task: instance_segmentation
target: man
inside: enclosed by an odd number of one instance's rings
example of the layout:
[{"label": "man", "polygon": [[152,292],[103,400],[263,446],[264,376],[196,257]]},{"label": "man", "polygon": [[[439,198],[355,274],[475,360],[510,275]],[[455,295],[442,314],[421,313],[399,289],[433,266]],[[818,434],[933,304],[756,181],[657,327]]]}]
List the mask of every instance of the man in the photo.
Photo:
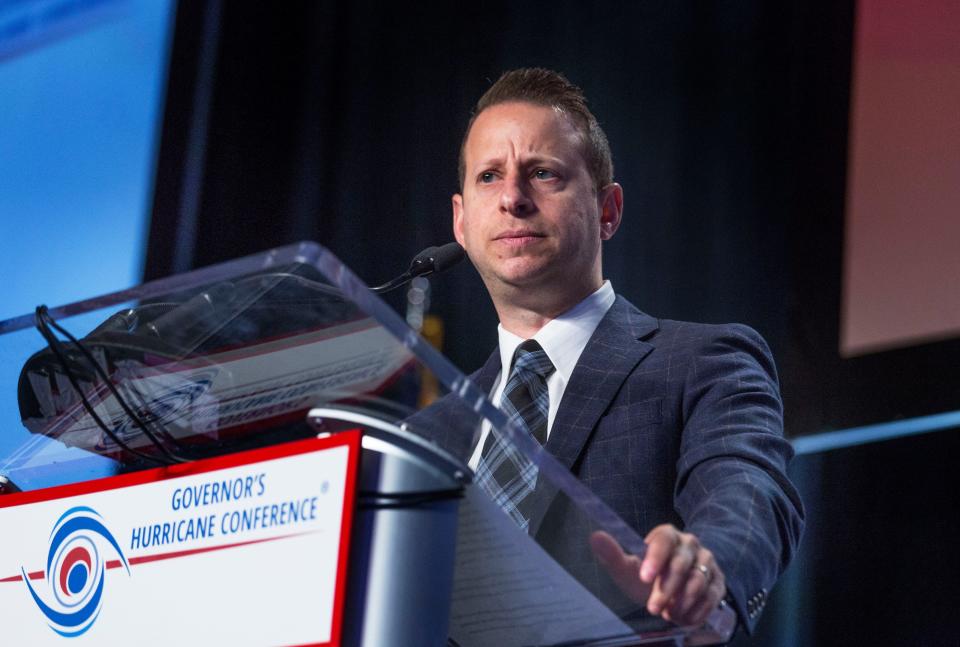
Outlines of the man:
[{"label": "man", "polygon": [[[536,438],[629,524],[646,536],[647,551],[643,561],[624,553],[608,534],[593,533],[590,558],[601,562],[618,588],[653,614],[680,624],[699,624],[726,596],[748,630],[752,630],[767,594],[797,545],[802,525],[802,504],[784,472],[792,451],[782,435],[781,406],[772,359],[761,337],[744,326],[709,326],[653,319],[616,295],[602,276],[601,243],[616,234],[623,212],[623,189],[614,182],[609,144],[580,91],[559,74],[538,68],[506,72],[479,101],[462,143],[460,163],[461,192],[453,196],[453,232],[482,277],[500,319],[499,347],[473,379],[500,404],[526,420]],[[511,472],[496,455],[497,442],[486,429],[474,448],[452,440],[448,448],[469,458],[481,482],[501,493],[523,488],[522,464]],[[565,546],[562,540],[548,549],[577,576],[591,577],[581,548]],[[528,530],[564,538],[564,524],[577,522],[556,505]],[[515,492],[498,498],[523,528],[537,515],[513,500]],[[514,380],[522,357],[538,367],[539,377],[529,372]],[[512,405],[514,385],[523,382],[521,404]]]}]

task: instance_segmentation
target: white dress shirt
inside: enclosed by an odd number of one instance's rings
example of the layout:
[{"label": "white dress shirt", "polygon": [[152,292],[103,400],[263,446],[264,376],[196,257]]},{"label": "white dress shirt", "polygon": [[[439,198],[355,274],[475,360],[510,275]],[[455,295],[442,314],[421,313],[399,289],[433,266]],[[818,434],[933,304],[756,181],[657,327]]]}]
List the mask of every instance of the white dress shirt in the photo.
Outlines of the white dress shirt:
[{"label": "white dress shirt", "polygon": [[[615,301],[615,294],[610,281],[604,281],[601,287],[572,308],[547,323],[533,337],[544,350],[556,369],[547,379],[549,402],[547,433],[548,438],[564,392],[580,356],[599,323]],[[509,374],[515,351],[524,339],[506,330],[499,324],[498,331],[501,369],[490,394],[491,401],[499,407],[506,384],[503,376]],[[486,438],[490,431],[490,424],[484,420],[478,442],[469,461],[469,466],[476,471]]]}]

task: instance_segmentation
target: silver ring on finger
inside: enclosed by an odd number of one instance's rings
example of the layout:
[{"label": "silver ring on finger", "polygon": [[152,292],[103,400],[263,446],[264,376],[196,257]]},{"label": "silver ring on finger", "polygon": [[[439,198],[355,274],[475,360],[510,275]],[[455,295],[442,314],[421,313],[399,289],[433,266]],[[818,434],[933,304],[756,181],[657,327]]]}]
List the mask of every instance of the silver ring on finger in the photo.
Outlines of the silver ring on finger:
[{"label": "silver ring on finger", "polygon": [[697,571],[703,575],[708,585],[712,582],[712,574],[708,567],[702,564],[698,564],[693,568]]}]

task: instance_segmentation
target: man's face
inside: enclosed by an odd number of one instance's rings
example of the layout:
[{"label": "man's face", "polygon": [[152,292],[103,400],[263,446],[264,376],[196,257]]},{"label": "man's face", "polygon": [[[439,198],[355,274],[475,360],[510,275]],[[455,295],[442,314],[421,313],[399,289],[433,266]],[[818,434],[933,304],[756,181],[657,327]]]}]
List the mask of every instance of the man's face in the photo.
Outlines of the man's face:
[{"label": "man's face", "polygon": [[464,247],[497,304],[561,306],[560,312],[578,302],[601,285],[600,242],[612,236],[621,219],[622,191],[613,183],[597,192],[585,162],[581,135],[569,118],[551,108],[522,102],[512,102],[491,106],[478,115],[468,135],[464,152],[466,174],[462,193],[453,197],[454,231],[457,241]]}]

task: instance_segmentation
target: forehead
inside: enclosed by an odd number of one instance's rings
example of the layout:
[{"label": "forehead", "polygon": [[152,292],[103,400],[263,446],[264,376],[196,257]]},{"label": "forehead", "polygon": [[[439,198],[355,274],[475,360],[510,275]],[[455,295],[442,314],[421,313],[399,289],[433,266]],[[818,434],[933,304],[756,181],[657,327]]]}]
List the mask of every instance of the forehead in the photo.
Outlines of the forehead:
[{"label": "forehead", "polygon": [[546,155],[561,158],[572,162],[571,156],[582,158],[583,136],[569,116],[551,107],[522,102],[509,102],[494,105],[482,111],[475,120],[470,130],[465,147],[465,161],[468,166],[492,158]]}]

